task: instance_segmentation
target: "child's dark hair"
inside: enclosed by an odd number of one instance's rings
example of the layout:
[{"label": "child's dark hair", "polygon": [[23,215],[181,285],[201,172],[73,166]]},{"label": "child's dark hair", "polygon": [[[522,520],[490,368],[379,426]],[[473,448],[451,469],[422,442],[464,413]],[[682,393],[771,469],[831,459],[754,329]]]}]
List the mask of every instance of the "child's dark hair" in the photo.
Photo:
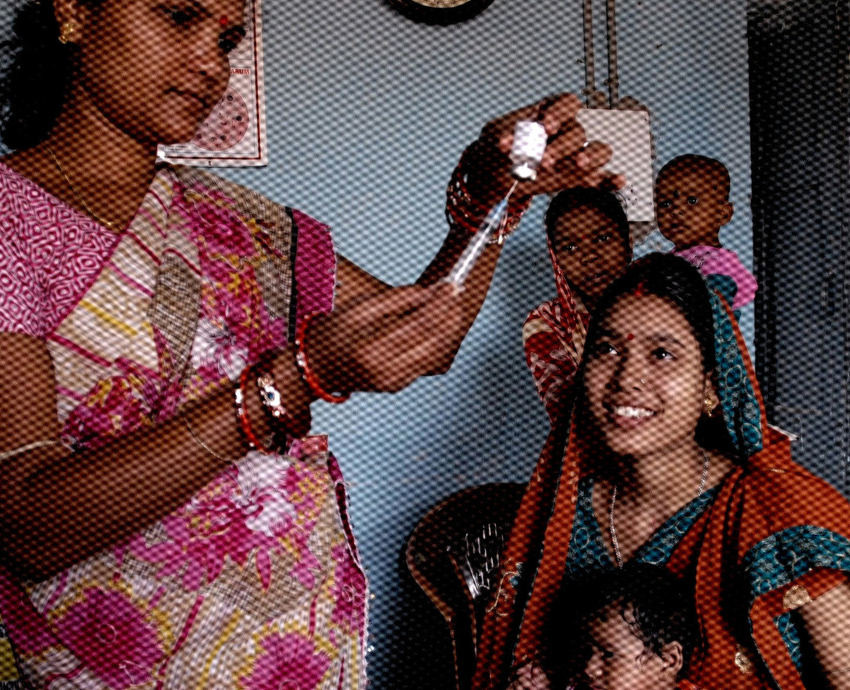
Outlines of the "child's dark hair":
[{"label": "child's dark hair", "polygon": [[706,156],[695,154],[683,154],[672,159],[665,164],[659,172],[658,178],[663,174],[669,174],[671,170],[678,168],[690,168],[699,167],[705,170],[709,176],[713,176],[720,182],[715,188],[723,194],[727,200],[731,189],[731,178],[727,168],[721,161]]},{"label": "child's dark hair", "polygon": [[613,192],[596,188],[583,188],[579,187],[564,190],[557,194],[550,203],[547,209],[545,217],[545,227],[552,247],[557,250],[555,243],[555,231],[558,220],[566,213],[576,208],[588,207],[596,209],[614,223],[626,250],[627,260],[631,261],[632,251],[630,236],[630,226],[625,212],[616,196]]},{"label": "child's dark hair", "polygon": [[[58,40],[60,31],[55,15],[53,0],[26,0],[15,13],[12,25],[12,37],[0,45],[0,139],[5,147],[15,150],[30,148],[47,138],[61,110],[71,78],[74,47],[70,44],[63,44]],[[103,0],[81,0],[84,5],[94,6],[102,4]]]},{"label": "child's dark hair", "polygon": [[[574,681],[582,674],[591,653],[589,626],[593,620],[606,620],[605,616],[613,610],[627,623],[635,636],[643,642],[645,652],[661,656],[666,645],[677,641],[682,647],[683,662],[680,677],[685,675],[697,641],[697,631],[694,604],[683,583],[664,567],[632,561],[623,567],[596,574],[573,586],[562,586],[549,623],[550,639],[547,657],[557,663],[549,665],[554,669],[555,687]],[[569,649],[582,650],[569,664],[559,666],[556,657]],[[558,629],[571,624],[575,628],[572,634],[559,633]]]},{"label": "child's dark hair", "polygon": [[696,641],[694,608],[685,592],[682,583],[663,567],[639,562],[631,562],[620,568],[607,572],[596,578],[587,594],[583,620],[585,625],[595,618],[605,616],[605,610],[612,607],[626,620],[632,631],[644,644],[646,651],[660,656],[668,643],[677,642],[681,645],[684,659],[682,674],[686,672]]}]

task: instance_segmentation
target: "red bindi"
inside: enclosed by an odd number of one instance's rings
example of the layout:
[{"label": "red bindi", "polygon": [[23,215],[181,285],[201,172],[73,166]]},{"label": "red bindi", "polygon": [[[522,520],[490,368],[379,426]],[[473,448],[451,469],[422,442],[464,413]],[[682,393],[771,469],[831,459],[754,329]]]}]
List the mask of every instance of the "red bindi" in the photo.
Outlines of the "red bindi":
[{"label": "red bindi", "polygon": [[627,335],[627,339],[630,341],[634,339],[634,335],[630,333],[628,334]]},{"label": "red bindi", "polygon": [[632,294],[637,297],[643,297],[649,294],[645,284],[642,280],[635,288]]},{"label": "red bindi", "polygon": [[222,27],[227,26],[227,25],[229,21],[227,15],[223,15],[220,19],[219,22]]}]

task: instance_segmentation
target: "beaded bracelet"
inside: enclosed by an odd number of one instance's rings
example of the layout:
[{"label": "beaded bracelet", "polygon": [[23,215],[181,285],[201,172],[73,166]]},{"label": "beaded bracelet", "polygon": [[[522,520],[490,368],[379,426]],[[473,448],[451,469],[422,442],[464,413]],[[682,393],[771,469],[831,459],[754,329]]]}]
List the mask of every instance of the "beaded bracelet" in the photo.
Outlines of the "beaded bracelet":
[{"label": "beaded bracelet", "polygon": [[279,446],[287,445],[285,441],[296,436],[296,424],[294,419],[283,405],[282,396],[276,385],[272,369],[272,363],[265,354],[256,366],[260,369],[256,382],[260,392],[260,398],[263,405],[270,413],[279,426],[275,436],[283,441]]},{"label": "beaded bracelet", "polygon": [[296,354],[295,361],[306,383],[314,395],[318,398],[333,404],[339,404],[348,400],[350,395],[335,395],[324,390],[315,374],[310,367],[306,352],[304,343],[307,329],[313,318],[322,312],[316,312],[305,317],[299,325],[296,335]]},{"label": "beaded bracelet", "polygon": [[276,383],[271,372],[263,372],[258,375],[256,384],[260,391],[260,398],[262,403],[268,410],[274,418],[280,421],[288,421],[290,417],[283,405],[280,392],[276,387]]}]

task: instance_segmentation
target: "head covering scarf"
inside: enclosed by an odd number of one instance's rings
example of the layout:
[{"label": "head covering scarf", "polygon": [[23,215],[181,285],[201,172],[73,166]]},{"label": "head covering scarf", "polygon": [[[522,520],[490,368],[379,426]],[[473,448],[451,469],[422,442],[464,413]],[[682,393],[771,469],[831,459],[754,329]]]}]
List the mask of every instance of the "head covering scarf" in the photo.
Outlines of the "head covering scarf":
[{"label": "head covering scarf", "polygon": [[551,422],[555,423],[557,416],[564,406],[564,402],[572,399],[574,380],[581,360],[590,314],[578,297],[574,295],[558,262],[550,240],[548,249],[557,291],[557,297],[542,304],[530,312],[523,326],[523,342],[527,364]]},{"label": "head covering scarf", "polygon": [[[574,385],[582,355],[590,318],[590,314],[580,298],[573,291],[557,259],[550,233],[547,232],[547,245],[558,297],[543,303],[529,313],[523,327],[523,343],[527,364],[551,422],[555,424],[559,415],[569,408],[574,398]],[[615,223],[630,255],[631,251],[631,240],[622,227],[598,201],[594,202],[592,197],[576,200],[569,208],[589,207],[598,209]]]},{"label": "head covering scarf", "polygon": [[[792,617],[795,609],[847,579],[850,570],[850,505],[836,490],[792,461],[789,438],[766,424],[765,410],[746,346],[730,309],[719,293],[711,292],[715,332],[716,373],[723,420],[741,463],[723,480],[715,499],[681,539],[665,566],[678,575],[692,578],[701,638],[688,673],[688,680],[702,687],[748,690],[777,686],[787,690],[804,690],[800,635]],[[576,423],[578,410],[552,430],[525,493],[502,560],[500,580],[486,610],[473,685],[474,690],[502,690],[514,669],[538,659],[546,615],[560,589],[567,561],[580,478],[593,473],[588,437]]]}]

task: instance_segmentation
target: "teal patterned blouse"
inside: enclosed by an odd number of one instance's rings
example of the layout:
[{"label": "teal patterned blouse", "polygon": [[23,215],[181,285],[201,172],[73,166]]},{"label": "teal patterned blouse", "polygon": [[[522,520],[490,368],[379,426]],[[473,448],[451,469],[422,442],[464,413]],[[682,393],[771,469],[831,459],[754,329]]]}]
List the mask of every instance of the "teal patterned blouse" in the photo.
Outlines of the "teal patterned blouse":
[{"label": "teal patterned blouse", "polygon": [[[576,509],[566,567],[566,579],[578,580],[598,571],[612,570],[615,566],[604,543],[601,529],[594,514],[592,501],[594,481],[592,477],[586,477],[579,482]],[[636,553],[633,559],[656,565],[666,564],[679,542],[716,498],[720,489],[719,484],[693,500],[668,519]]]},{"label": "teal patterned blouse", "polygon": [[[751,602],[761,595],[785,585],[816,567],[835,569],[850,573],[850,542],[842,536],[818,527],[802,526],[780,531],[751,548],[742,564],[742,573],[749,586]],[[592,500],[594,483],[592,477],[586,477],[579,482],[575,515],[566,566],[565,581],[577,581],[594,573],[615,568],[603,539],[602,530],[594,514]],[[722,484],[712,488],[693,500],[665,522],[635,554],[634,559],[656,565],[665,565],[681,540],[701,516],[713,503],[720,491]],[[800,622],[794,612],[787,612],[777,617],[774,621],[798,670],[806,677]]]}]

